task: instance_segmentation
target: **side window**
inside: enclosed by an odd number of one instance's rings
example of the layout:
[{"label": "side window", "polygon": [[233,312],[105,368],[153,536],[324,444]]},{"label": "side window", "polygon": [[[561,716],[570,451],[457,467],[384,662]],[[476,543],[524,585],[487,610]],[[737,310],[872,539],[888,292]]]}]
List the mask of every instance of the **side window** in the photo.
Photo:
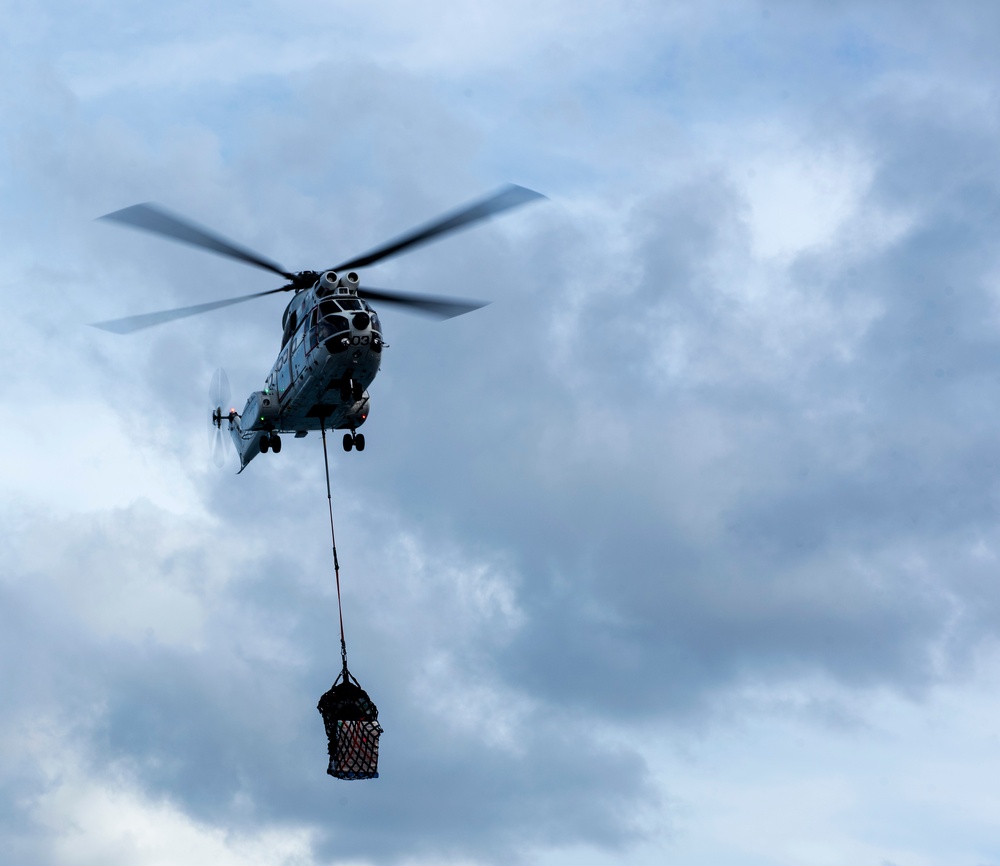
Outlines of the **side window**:
[{"label": "side window", "polygon": [[281,354],[278,367],[277,382],[279,397],[290,387],[291,381],[291,377],[289,361],[289,353],[286,347]]},{"label": "side window", "polygon": [[286,322],[283,333],[282,342],[283,347],[287,344],[297,326],[297,312],[293,310]]},{"label": "side window", "polygon": [[306,351],[309,353],[317,347],[318,341],[317,331],[318,315],[318,309],[313,309],[309,317],[306,335],[307,343]]}]

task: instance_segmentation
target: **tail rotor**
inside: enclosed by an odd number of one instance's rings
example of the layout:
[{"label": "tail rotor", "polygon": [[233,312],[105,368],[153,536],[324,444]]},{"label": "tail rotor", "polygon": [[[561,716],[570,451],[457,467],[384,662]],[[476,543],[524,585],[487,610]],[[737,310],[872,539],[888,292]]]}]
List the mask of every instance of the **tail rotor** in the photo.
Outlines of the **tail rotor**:
[{"label": "tail rotor", "polygon": [[213,375],[210,386],[209,393],[210,404],[214,407],[212,412],[211,421],[215,429],[211,448],[213,461],[218,468],[223,468],[225,461],[225,448],[223,439],[222,428],[223,421],[228,419],[231,390],[228,377],[222,368],[218,368]]}]

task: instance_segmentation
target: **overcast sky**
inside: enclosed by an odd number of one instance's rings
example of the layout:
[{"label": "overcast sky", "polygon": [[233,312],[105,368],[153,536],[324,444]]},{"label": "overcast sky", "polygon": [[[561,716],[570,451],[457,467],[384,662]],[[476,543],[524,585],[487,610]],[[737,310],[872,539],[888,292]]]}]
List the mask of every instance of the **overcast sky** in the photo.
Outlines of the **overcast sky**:
[{"label": "overcast sky", "polygon": [[[1000,866],[1000,648],[1000,58],[1000,9],[989,3],[486,0],[477,3],[329,2],[0,2],[0,338],[7,352],[0,583],[0,847],[16,866],[459,866],[519,863],[535,866]],[[326,777],[326,740],[315,704],[340,669],[320,439],[315,434],[255,460],[242,476],[211,462],[209,382],[216,367],[227,369],[237,404],[262,385],[280,344],[281,295],[121,338],[85,323],[275,288],[271,274],[93,219],[136,202],[157,201],[295,270],[328,267],[509,181],[550,197],[361,273],[373,285],[490,300],[491,306],[443,324],[380,308],[388,342],[361,453],[330,452],[351,669],[378,705],[383,729],[379,781],[348,783]]]}]

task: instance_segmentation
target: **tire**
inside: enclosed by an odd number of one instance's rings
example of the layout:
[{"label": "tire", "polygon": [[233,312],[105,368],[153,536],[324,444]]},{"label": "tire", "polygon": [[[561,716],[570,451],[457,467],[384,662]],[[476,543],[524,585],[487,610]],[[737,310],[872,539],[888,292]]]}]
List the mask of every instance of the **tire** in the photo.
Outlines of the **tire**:
[{"label": "tire", "polygon": [[343,441],[343,447],[345,452],[349,452],[352,450],[354,443],[353,438],[351,434],[347,433],[348,434],[344,434]]},{"label": "tire", "polygon": [[265,434],[260,437],[259,443],[260,453],[267,453],[270,447],[270,438],[268,434]]},{"label": "tire", "polygon": [[356,449],[360,452],[364,451],[365,445],[365,438],[363,434],[355,434],[354,442]]},{"label": "tire", "polygon": [[279,453],[281,450],[281,441],[280,437],[276,434],[272,434],[270,437],[270,444],[271,448],[274,453]]}]

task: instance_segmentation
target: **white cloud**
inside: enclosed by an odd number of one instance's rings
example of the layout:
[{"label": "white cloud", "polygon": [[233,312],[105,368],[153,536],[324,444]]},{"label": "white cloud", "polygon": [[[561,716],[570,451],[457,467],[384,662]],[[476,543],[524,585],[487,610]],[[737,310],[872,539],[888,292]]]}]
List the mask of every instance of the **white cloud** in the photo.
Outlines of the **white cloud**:
[{"label": "white cloud", "polygon": [[726,727],[714,727],[695,736],[673,729],[660,739],[655,755],[661,778],[685,817],[683,833],[659,851],[696,865],[732,861],[790,866],[828,866],[848,862],[895,862],[933,866],[945,862],[963,866],[977,866],[993,852],[995,802],[992,721],[998,709],[994,695],[999,661],[993,651],[984,658],[975,678],[937,689],[923,701],[909,701],[880,691],[859,695],[816,681],[776,690],[764,686],[753,690],[757,711],[742,703]]},{"label": "white cloud", "polygon": [[[199,514],[202,506],[186,466],[188,462],[160,449],[153,435],[145,442],[137,443],[123,429],[123,422],[118,414],[105,405],[69,398],[51,402],[34,401],[20,413],[19,425],[7,433],[7,444],[20,458],[9,465],[0,482],[0,496],[9,501],[16,501],[26,508],[42,504],[58,511],[80,512],[125,507],[141,500],[148,500],[177,514]],[[189,457],[207,462],[207,446],[201,449],[193,446]],[[41,478],[51,479],[59,483],[38,483]],[[145,432],[154,434],[152,419]]]},{"label": "white cloud", "polygon": [[811,147],[795,153],[781,152],[754,156],[745,169],[745,183],[751,210],[751,230],[756,254],[763,257],[788,257],[831,241],[842,227],[856,215],[871,179],[871,168],[855,155],[824,154]]},{"label": "white cloud", "polygon": [[[313,863],[311,831],[304,827],[267,827],[257,831],[235,833],[192,818],[167,800],[151,798],[123,774],[109,777],[92,775],[75,766],[72,755],[62,754],[51,788],[36,801],[29,815],[48,835],[49,843],[45,861],[53,866],[174,866],[182,863],[188,866],[308,866]],[[59,752],[58,743],[48,743],[47,762],[55,763],[52,751]]]}]

